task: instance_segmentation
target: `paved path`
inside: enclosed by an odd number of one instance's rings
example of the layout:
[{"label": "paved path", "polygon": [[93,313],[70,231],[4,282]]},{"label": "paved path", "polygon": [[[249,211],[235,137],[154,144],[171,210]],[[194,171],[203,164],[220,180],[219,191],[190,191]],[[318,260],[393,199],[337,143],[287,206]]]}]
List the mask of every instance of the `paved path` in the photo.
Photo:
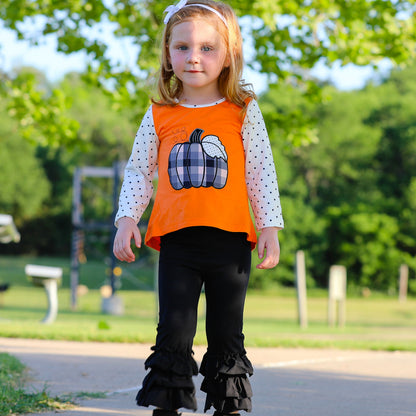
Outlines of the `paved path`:
[{"label": "paved path", "polygon": [[[247,349],[256,374],[251,378],[254,392],[252,416],[416,416],[416,353],[354,351],[311,349]],[[85,343],[57,341],[29,340],[0,338],[0,351],[15,355],[30,368],[33,379],[33,388],[41,389],[46,385],[49,393],[54,396],[69,393],[105,392],[106,398],[82,400],[77,408],[61,412],[65,416],[125,416],[129,415],[150,416],[151,410],[136,407],[134,401],[135,394],[144,374],[143,363],[150,351],[150,346],[141,344]],[[202,416],[204,395],[198,390],[197,395],[199,412],[185,412],[184,415]],[[205,348],[195,347],[195,354],[197,361],[201,360]],[[56,416],[56,411],[40,414],[46,416]],[[196,383],[198,389],[201,379],[197,376]]]}]

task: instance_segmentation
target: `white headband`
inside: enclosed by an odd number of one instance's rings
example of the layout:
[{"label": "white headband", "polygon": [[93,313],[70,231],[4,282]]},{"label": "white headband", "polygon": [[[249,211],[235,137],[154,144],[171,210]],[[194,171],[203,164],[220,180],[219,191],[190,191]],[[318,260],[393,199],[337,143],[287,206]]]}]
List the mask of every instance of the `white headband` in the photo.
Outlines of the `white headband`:
[{"label": "white headband", "polygon": [[164,12],[164,13],[168,13],[167,14],[164,19],[164,24],[167,24],[173,15],[183,8],[186,7],[196,6],[204,8],[214,13],[222,20],[224,24],[228,27],[227,21],[223,15],[215,9],[207,5],[203,4],[196,3],[190,4],[186,4],[188,0],[182,0],[176,5],[171,5],[166,8]]}]

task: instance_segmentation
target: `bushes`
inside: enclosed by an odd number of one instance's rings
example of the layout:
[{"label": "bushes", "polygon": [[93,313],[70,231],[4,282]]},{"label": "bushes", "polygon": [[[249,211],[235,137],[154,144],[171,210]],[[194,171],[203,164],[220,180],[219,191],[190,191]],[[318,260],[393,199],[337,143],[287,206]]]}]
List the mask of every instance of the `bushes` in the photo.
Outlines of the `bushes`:
[{"label": "bushes", "polygon": [[[416,106],[413,96],[416,85],[416,67],[393,73],[391,79],[378,86],[369,85],[363,91],[341,92],[328,88],[324,92],[332,95],[331,101],[313,107],[306,102],[297,104],[309,119],[315,119],[318,127],[319,142],[299,147],[288,146],[282,133],[274,122],[276,114],[291,111],[287,97],[292,92],[283,86],[272,89],[263,97],[266,111],[265,116],[276,156],[286,229],[280,233],[282,254],[278,272],[271,277],[285,284],[292,280],[295,250],[301,249],[305,251],[309,282],[326,287],[329,268],[332,264],[342,264],[348,268],[348,280],[351,284],[385,291],[397,288],[398,269],[401,263],[407,263],[411,269],[409,286],[412,291],[416,267],[416,219],[414,215],[416,180]],[[256,276],[254,282],[259,287]]]}]

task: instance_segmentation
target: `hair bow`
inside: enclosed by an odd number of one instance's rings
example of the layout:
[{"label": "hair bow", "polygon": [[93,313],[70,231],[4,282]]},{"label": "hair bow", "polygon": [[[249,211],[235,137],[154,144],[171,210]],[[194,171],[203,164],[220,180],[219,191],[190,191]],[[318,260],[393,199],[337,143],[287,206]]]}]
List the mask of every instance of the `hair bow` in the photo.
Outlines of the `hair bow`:
[{"label": "hair bow", "polygon": [[168,13],[167,14],[164,19],[164,24],[167,24],[173,15],[179,11],[181,9],[186,6],[187,0],[182,0],[176,5],[171,5],[167,7],[164,11],[164,13]]}]

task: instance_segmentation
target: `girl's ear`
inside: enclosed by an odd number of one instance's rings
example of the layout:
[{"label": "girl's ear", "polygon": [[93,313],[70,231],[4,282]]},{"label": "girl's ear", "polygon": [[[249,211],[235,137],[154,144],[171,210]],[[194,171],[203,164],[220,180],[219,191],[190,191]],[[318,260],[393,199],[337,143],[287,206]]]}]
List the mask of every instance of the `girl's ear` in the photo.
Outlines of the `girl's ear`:
[{"label": "girl's ear", "polygon": [[223,67],[226,68],[228,68],[231,64],[231,59],[229,53],[227,53],[224,63]]}]

